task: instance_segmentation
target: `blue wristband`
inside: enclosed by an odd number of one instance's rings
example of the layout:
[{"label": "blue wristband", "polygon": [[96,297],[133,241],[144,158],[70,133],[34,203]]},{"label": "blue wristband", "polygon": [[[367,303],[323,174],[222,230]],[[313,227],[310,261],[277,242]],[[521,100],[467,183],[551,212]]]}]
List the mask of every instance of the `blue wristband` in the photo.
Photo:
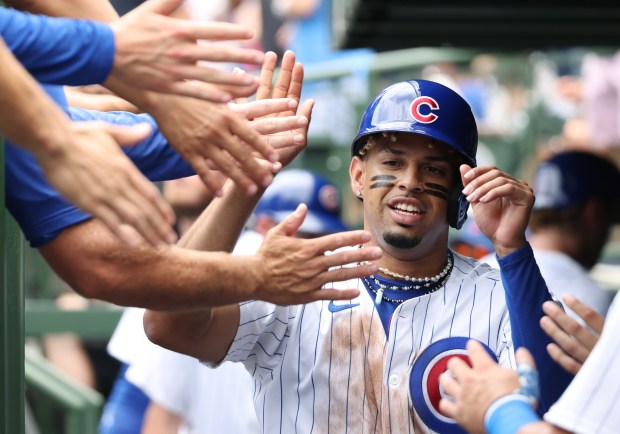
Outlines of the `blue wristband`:
[{"label": "blue wristband", "polygon": [[530,405],[527,398],[519,394],[511,394],[498,399],[489,408],[486,413],[484,421],[486,431],[490,434],[516,434],[521,427],[530,423],[536,422],[540,420],[535,412]]}]

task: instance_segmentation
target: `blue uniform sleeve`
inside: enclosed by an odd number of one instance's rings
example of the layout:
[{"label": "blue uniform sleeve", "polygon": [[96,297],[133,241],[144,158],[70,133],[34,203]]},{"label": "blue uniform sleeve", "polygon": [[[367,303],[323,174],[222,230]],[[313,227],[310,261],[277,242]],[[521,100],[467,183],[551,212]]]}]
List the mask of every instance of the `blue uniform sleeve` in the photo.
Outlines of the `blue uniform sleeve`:
[{"label": "blue uniform sleeve", "polygon": [[[7,207],[20,226],[32,247],[38,247],[54,239],[63,229],[91,218],[89,214],[85,213],[68,202],[54,189],[48,184],[42,171],[32,154],[7,141],[5,149],[5,194]],[[123,148],[125,152],[138,168],[152,181],[159,181],[179,178],[194,175],[193,170],[179,154],[170,146],[157,128],[154,120],[148,115],[137,115],[123,112],[107,113],[71,108],[70,115],[75,121],[98,120],[121,125],[131,125],[141,122],[149,122],[154,128],[153,133],[144,141],[134,146]]]},{"label": "blue uniform sleeve", "polygon": [[101,84],[107,78],[113,67],[115,48],[114,34],[107,24],[84,20],[48,17],[20,12],[9,8],[0,8],[0,34],[14,55],[30,73],[41,83],[67,85]]},{"label": "blue uniform sleeve", "polygon": [[528,243],[526,246],[509,255],[498,259],[502,280],[505,288],[506,300],[510,318],[514,348],[525,347],[532,353],[540,374],[541,402],[537,410],[540,415],[544,414],[563,392],[572,380],[572,376],[550,358],[545,348],[552,341],[542,329],[538,323],[544,314],[541,307],[544,302],[552,299],[545,282],[535,261],[531,247]]}]

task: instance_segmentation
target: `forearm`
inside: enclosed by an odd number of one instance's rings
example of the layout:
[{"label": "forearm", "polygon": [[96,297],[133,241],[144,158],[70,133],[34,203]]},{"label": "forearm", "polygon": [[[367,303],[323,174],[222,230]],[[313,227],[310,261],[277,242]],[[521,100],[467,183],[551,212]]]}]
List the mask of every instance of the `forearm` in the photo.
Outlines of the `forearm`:
[{"label": "forearm", "polygon": [[112,235],[109,230],[96,220],[90,220],[65,229],[56,239],[39,249],[44,257],[61,278],[77,291],[87,297],[105,300],[123,306],[134,306],[166,311],[187,310],[211,306],[221,306],[249,299],[255,290],[256,280],[252,272],[252,257],[235,257],[219,252],[204,253],[173,246],[157,248],[145,245],[139,248],[129,249]]},{"label": "forearm", "polygon": [[534,258],[531,248],[529,244],[520,250],[499,260],[502,279],[506,292],[506,301],[510,316],[511,329],[514,348],[525,347],[532,353],[540,373],[541,387],[541,402],[539,408],[539,414],[544,414],[563,392],[573,378],[551,359],[546,349],[551,340],[541,328],[539,322],[543,315],[542,304],[546,301],[551,300],[551,296]]},{"label": "forearm", "polygon": [[232,252],[237,240],[253,210],[265,189],[261,189],[257,194],[249,196],[235,184],[228,180],[224,189],[224,196],[214,199],[201,215],[195,223],[180,240],[177,245],[195,250]]},{"label": "forearm", "polygon": [[9,6],[22,11],[37,14],[41,14],[50,16],[76,18],[89,19],[105,22],[110,22],[115,20],[119,16],[109,1],[105,0],[57,0],[52,2],[45,0],[30,0],[26,1],[18,0],[6,0],[5,3]]},{"label": "forearm", "polygon": [[12,55],[0,38],[0,84],[1,88],[0,95],[0,127],[2,132],[7,138],[23,147],[39,157],[47,153],[58,152],[66,140],[69,121],[67,117]]}]

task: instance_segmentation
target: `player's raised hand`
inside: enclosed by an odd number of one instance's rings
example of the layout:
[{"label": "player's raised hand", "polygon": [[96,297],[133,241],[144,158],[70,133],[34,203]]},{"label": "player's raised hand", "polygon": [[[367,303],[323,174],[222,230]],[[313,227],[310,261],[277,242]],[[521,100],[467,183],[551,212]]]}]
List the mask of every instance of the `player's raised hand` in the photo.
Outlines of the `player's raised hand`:
[{"label": "player's raised hand", "polygon": [[555,342],[548,345],[547,350],[550,356],[566,370],[575,376],[598,341],[606,319],[590,307],[571,295],[565,295],[563,299],[564,303],[580,317],[590,328],[584,326],[570,316],[554,302],[548,301],[543,304],[543,311],[547,315],[540,319],[540,324],[543,329]]},{"label": "player's raised hand", "polygon": [[69,122],[66,136],[62,141],[62,148],[37,158],[50,183],[70,201],[102,221],[120,238],[131,244],[135,244],[135,238],[123,230],[123,223],[132,226],[145,240],[154,245],[176,242],[176,236],[172,228],[174,213],[168,204],[163,200],[155,186],[142,175],[117,145],[132,145],[145,138],[152,131],[147,123],[130,127],[111,125],[99,122]]},{"label": "player's raised hand", "polygon": [[505,173],[493,166],[482,166],[473,168],[464,164],[459,167],[464,187],[463,191],[471,205],[476,222],[483,233],[493,242],[498,256],[502,257],[524,246],[526,242],[525,233],[534,202],[534,194],[532,189],[528,184]]},{"label": "player's raised hand", "polygon": [[277,61],[277,55],[273,52],[266,52],[259,80],[259,85],[256,95],[256,101],[269,101],[275,99],[287,98],[297,102],[296,106],[290,106],[288,110],[266,114],[260,119],[255,119],[255,122],[278,122],[282,119],[297,115],[305,119],[289,130],[275,132],[264,137],[268,142],[279,151],[279,160],[285,167],[300,153],[304,150],[307,143],[307,134],[314,102],[313,100],[306,101],[299,106],[303,84],[304,72],[303,65],[296,61],[295,54],[289,50],[284,53],[278,75],[274,83],[274,78]]},{"label": "player's raised hand", "polygon": [[268,232],[261,247],[255,257],[259,264],[255,269],[262,271],[257,277],[258,291],[255,298],[282,305],[299,304],[320,300],[344,300],[353,298],[360,294],[358,289],[337,290],[321,288],[327,283],[347,280],[369,275],[377,272],[377,266],[373,264],[356,265],[341,267],[345,265],[362,263],[379,259],[382,253],[379,247],[365,247],[326,255],[326,253],[347,246],[358,246],[370,241],[370,233],[363,231],[355,231],[333,234],[313,239],[292,238],[301,225],[307,213],[307,207],[302,203],[294,213]]},{"label": "player's raised hand", "polygon": [[[495,362],[480,343],[472,339],[468,342],[466,346],[471,364],[471,368],[464,360],[457,357],[451,358],[448,362],[449,373],[441,374],[440,383],[447,396],[441,399],[439,406],[441,411],[449,417],[454,419],[469,432],[482,434],[486,432],[483,424],[485,412],[494,401],[503,396],[510,394],[519,388],[519,381],[517,373],[513,370],[502,367]],[[532,356],[527,350],[520,348],[516,353],[517,363],[525,363],[535,367]]]},{"label": "player's raised hand", "polygon": [[202,22],[171,17],[184,0],[148,0],[110,25],[115,34],[115,56],[113,69],[110,76],[129,85],[158,92],[178,94],[216,102],[226,102],[235,97],[248,96],[254,93],[258,85],[256,78],[250,75],[236,75],[231,72],[204,65],[199,61],[240,63],[245,64],[262,64],[264,55],[261,51],[218,44],[197,44],[198,40],[219,41],[249,39],[254,33],[246,27],[228,23]]}]

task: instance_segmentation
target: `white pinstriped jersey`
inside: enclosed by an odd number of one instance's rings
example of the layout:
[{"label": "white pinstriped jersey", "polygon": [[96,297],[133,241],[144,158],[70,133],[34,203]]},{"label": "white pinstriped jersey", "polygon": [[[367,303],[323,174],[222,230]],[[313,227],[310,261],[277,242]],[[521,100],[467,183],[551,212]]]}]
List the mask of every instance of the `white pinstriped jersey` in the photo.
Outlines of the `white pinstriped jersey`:
[{"label": "white pinstriped jersey", "polygon": [[545,415],[545,420],[570,432],[581,434],[599,433],[604,434],[614,434],[619,432],[620,428],[620,341],[617,334],[620,329],[620,298],[615,297],[608,313],[603,331],[599,340],[579,372],[564,393]]},{"label": "white pinstriped jersey", "polygon": [[421,351],[432,342],[451,336],[473,337],[486,344],[496,353],[501,364],[514,367],[514,361],[510,325],[499,271],[471,259],[454,253],[454,268],[446,284],[437,291],[402,303],[392,315],[387,338],[374,304],[360,279],[334,284],[336,288],[359,287],[360,295],[355,299],[335,304],[352,306],[330,313],[327,301],[285,307],[254,301],[241,304],[240,326],[226,359],[243,362],[253,378],[255,407],[263,433],[318,433],[337,432],[366,433],[416,433],[431,432],[412,411],[409,398],[409,373],[414,361]]}]

